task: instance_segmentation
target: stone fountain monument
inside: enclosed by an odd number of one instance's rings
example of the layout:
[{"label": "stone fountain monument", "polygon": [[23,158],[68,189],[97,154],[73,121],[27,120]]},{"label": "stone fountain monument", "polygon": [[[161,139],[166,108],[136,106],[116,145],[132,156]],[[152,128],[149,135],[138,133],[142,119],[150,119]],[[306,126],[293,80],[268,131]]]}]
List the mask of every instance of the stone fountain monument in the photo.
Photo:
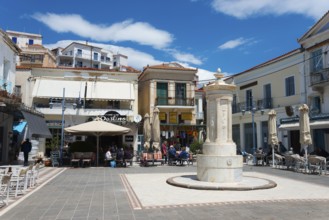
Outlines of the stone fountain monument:
[{"label": "stone fountain monument", "polygon": [[223,80],[224,75],[219,73],[214,76],[218,79],[214,83],[207,86],[205,88],[207,103],[207,137],[203,147],[203,154],[197,155],[197,176],[198,180],[207,182],[230,183],[238,182],[242,181],[242,176],[243,160],[242,156],[236,154],[236,145],[232,139],[232,111],[231,109],[233,96],[233,92],[237,86],[230,84],[226,84]]},{"label": "stone fountain monument", "polygon": [[246,190],[267,189],[275,187],[277,185],[274,181],[258,177],[249,176],[243,176],[243,160],[242,156],[236,154],[236,145],[232,139],[232,105],[233,93],[236,87],[235,85],[225,83],[222,78],[225,76],[218,71],[215,75],[217,81],[205,87],[207,103],[207,135],[205,143],[203,145],[203,154],[197,154],[197,175],[187,175],[170,177],[166,182],[171,185],[184,188],[204,190],[238,190],[236,191]]}]

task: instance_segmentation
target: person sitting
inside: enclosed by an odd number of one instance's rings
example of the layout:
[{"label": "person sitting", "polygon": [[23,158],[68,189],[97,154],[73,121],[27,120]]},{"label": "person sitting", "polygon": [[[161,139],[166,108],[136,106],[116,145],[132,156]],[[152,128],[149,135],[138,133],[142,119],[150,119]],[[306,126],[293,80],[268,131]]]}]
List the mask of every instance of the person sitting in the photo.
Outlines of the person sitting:
[{"label": "person sitting", "polygon": [[105,155],[105,161],[106,161],[108,166],[110,166],[110,161],[114,160],[113,159],[111,152],[111,149],[109,148]]},{"label": "person sitting", "polygon": [[124,155],[123,159],[125,163],[129,162],[132,166],[133,151],[130,147],[126,147],[124,150]]},{"label": "person sitting", "polygon": [[173,145],[170,145],[169,152],[168,150],[169,157],[168,164],[170,165],[177,160],[176,154],[176,150]]},{"label": "person sitting", "polygon": [[119,148],[116,155],[116,161],[118,166],[125,166],[124,161],[124,152],[123,148]]},{"label": "person sitting", "polygon": [[178,156],[178,160],[179,160],[181,165],[183,165],[184,160],[186,161],[189,157],[189,156],[188,152],[187,152],[185,147],[183,147],[181,152],[180,152]]}]

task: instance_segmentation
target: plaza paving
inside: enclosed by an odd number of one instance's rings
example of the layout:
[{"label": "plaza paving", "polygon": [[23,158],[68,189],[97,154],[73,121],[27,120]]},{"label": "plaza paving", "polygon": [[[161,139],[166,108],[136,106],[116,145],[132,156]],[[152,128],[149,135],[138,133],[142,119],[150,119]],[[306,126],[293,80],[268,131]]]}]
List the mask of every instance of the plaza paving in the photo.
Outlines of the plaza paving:
[{"label": "plaza paving", "polygon": [[320,219],[329,219],[329,175],[310,175],[266,167],[244,166],[244,175],[269,179],[277,183],[277,187],[271,189],[246,191],[197,190],[177,187],[167,184],[166,180],[173,176],[196,175],[196,166],[189,166],[179,167],[166,166],[148,167],[111,168],[105,167],[93,168],[53,168],[45,167],[40,171],[39,187],[31,190],[22,197],[11,201],[8,206],[0,209],[0,219],[76,219],[190,219]]}]

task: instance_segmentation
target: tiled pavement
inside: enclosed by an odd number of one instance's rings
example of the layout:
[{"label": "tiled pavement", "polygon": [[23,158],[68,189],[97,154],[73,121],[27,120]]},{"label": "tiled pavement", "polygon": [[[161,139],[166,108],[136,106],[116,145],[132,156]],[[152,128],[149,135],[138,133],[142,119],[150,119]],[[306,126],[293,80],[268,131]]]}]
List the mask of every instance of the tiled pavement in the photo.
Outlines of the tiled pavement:
[{"label": "tiled pavement", "polygon": [[[59,168],[43,168],[41,178],[39,184],[45,183],[43,186],[30,192],[22,198],[13,202],[7,207],[0,210],[0,219],[8,220],[39,219],[121,219],[158,219],[247,219],[329,219],[329,176],[309,175],[264,167],[244,166],[245,174],[249,175],[264,176],[277,182],[278,186],[272,190],[258,190],[246,192],[216,191],[209,191],[191,190],[167,185],[164,180],[168,177],[181,175],[196,172],[196,166],[182,167],[168,166],[146,167],[133,166],[128,168],[69,168],[65,169]],[[47,183],[46,182],[52,175],[52,169],[65,170]],[[44,175],[48,174],[48,179]]]}]

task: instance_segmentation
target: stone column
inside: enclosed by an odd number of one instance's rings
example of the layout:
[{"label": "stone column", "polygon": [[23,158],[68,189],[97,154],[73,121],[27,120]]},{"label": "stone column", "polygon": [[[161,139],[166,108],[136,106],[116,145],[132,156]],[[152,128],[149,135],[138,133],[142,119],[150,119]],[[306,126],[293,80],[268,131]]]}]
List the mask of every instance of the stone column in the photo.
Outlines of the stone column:
[{"label": "stone column", "polygon": [[203,154],[197,155],[197,177],[200,181],[224,183],[233,183],[242,181],[242,171],[243,163],[241,155],[236,155],[236,145],[232,140],[232,108],[231,108],[233,93],[236,87],[235,85],[227,84],[221,79],[224,75],[220,74],[215,74],[218,80],[214,83],[209,85],[205,88],[207,100],[207,139],[203,146]]}]

